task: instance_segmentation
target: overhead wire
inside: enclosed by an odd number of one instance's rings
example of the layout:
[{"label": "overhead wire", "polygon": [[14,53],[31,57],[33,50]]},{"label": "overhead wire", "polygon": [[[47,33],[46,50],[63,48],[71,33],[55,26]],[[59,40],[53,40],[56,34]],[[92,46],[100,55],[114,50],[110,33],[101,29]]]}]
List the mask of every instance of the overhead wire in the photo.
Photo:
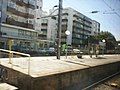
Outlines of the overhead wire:
[{"label": "overhead wire", "polygon": [[[110,8],[114,13],[115,14],[120,18],[120,16],[116,11],[116,9],[113,9],[105,0],[101,0],[105,3],[103,4],[107,4],[105,5]],[[119,38],[120,38],[119,34],[118,37]],[[119,1],[120,3],[120,0]],[[118,34],[118,33],[117,32],[117,34]]]},{"label": "overhead wire", "polygon": [[120,19],[120,15],[114,10],[116,9],[113,9],[105,0],[101,0],[113,11],[114,11],[114,12]]}]

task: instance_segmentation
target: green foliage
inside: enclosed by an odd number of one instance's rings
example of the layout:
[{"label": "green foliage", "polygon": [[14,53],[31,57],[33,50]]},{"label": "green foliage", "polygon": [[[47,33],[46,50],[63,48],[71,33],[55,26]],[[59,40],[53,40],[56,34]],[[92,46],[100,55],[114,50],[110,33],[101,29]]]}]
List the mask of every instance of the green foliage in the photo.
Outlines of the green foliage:
[{"label": "green foliage", "polygon": [[105,48],[107,50],[115,50],[116,45],[117,47],[117,42],[114,36],[114,34],[113,36],[110,32],[106,31],[102,32],[104,31],[100,32],[98,35],[90,36],[85,40],[83,41],[84,45],[88,45],[89,42],[90,45],[95,44],[99,44],[100,41],[101,43],[104,38],[105,41],[105,45],[106,43]]},{"label": "green foliage", "polygon": [[110,32],[106,31],[102,32],[104,31],[100,32],[100,34],[95,36],[92,36],[92,41],[96,42],[95,41],[95,40],[103,42],[102,41],[104,38],[106,45],[106,49],[109,50],[114,50],[116,45],[117,45],[117,42],[115,38]]},{"label": "green foliage", "polygon": [[66,48],[67,50],[67,46],[68,45],[64,44],[63,43],[62,48],[63,53],[65,50]]}]

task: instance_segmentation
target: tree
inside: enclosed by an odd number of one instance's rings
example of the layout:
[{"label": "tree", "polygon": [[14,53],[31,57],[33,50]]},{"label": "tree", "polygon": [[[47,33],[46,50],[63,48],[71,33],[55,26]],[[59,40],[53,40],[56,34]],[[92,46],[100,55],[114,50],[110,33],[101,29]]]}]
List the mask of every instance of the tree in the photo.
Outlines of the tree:
[{"label": "tree", "polygon": [[101,42],[104,38],[105,40],[106,46],[106,50],[114,50],[117,44],[117,42],[114,36],[115,35],[113,35],[109,32],[107,31],[103,32],[104,31],[100,32],[101,33],[97,36]]},{"label": "tree", "polygon": [[88,44],[92,45],[99,44],[100,41],[101,43],[104,38],[106,45],[105,49],[106,47],[106,50],[115,50],[116,45],[117,47],[117,42],[114,36],[114,35],[107,31],[102,31],[97,35],[89,36],[84,42],[85,45],[89,45]]},{"label": "tree", "polygon": [[94,44],[99,44],[99,40],[98,36],[89,36],[85,41],[84,39],[84,44],[87,45],[89,44],[87,43]]}]

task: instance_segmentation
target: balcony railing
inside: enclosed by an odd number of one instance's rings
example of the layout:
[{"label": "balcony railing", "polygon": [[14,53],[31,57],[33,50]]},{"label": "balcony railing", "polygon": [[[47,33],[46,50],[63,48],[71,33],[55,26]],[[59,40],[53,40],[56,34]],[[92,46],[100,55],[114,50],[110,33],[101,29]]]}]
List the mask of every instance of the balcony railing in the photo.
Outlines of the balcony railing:
[{"label": "balcony railing", "polygon": [[33,24],[26,23],[18,21],[16,21],[12,18],[6,18],[6,23],[12,25],[18,26],[26,28],[33,29]]},{"label": "balcony railing", "polygon": [[32,18],[30,19],[34,18],[34,15],[28,13],[24,13],[17,10],[9,6],[8,5],[7,10],[8,12],[12,12],[11,13],[16,15],[19,16],[26,18]]},{"label": "balcony railing", "polygon": [[11,0],[14,2],[18,5],[23,6],[30,8],[35,9],[35,6],[31,3],[27,2],[29,3],[25,3],[23,0],[19,0],[15,1],[17,0]]}]

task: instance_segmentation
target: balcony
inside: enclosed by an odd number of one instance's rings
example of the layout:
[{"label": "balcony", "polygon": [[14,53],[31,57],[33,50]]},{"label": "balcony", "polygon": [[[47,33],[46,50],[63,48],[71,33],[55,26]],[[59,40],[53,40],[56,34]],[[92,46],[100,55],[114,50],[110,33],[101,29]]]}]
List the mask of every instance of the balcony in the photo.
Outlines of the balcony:
[{"label": "balcony", "polygon": [[8,12],[12,12],[11,13],[16,15],[19,16],[26,18],[32,18],[30,19],[34,18],[34,15],[26,13],[21,12],[16,10],[16,9],[13,8],[8,6],[7,9]]},{"label": "balcony", "polygon": [[18,1],[15,0],[11,0],[14,2],[18,5],[23,6],[30,8],[35,9],[35,6],[30,3],[26,3],[22,0],[16,0]]},{"label": "balcony", "polygon": [[82,30],[78,30],[74,29],[72,33],[75,34],[83,34],[84,31]]},{"label": "balcony", "polygon": [[13,20],[15,19],[10,18],[6,18],[6,23],[12,25],[18,26],[26,28],[33,29],[33,25],[32,24],[21,22]]},{"label": "balcony", "polygon": [[80,25],[73,23],[73,29],[79,29],[83,30],[83,26],[82,28]]},{"label": "balcony", "polygon": [[47,40],[47,35],[39,34],[38,37],[38,39],[45,40]]},{"label": "balcony", "polygon": [[41,23],[41,26],[45,26],[44,27],[49,25],[46,23]]},{"label": "balcony", "polygon": [[84,23],[80,21],[76,20],[73,20],[73,24],[76,25],[80,24],[78,25],[84,25]]},{"label": "balcony", "polygon": [[68,19],[64,18],[63,20],[62,18],[62,22],[68,22]]}]

